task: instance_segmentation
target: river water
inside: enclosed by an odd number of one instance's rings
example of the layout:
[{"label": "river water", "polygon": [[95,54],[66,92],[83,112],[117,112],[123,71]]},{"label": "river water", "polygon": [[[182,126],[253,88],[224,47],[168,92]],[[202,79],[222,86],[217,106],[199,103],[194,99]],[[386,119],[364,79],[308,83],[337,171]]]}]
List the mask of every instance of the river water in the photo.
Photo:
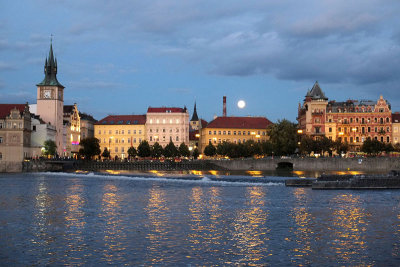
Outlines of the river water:
[{"label": "river water", "polygon": [[161,174],[154,174],[159,177],[141,177],[137,174],[126,175],[92,174],[37,173],[33,174],[0,174],[0,266],[9,266],[112,265],[179,266],[241,265],[272,266],[350,266],[400,266],[400,190],[370,191],[341,190],[319,191],[308,188],[291,188],[283,186],[284,177],[210,176],[187,177],[180,175],[165,177]]}]

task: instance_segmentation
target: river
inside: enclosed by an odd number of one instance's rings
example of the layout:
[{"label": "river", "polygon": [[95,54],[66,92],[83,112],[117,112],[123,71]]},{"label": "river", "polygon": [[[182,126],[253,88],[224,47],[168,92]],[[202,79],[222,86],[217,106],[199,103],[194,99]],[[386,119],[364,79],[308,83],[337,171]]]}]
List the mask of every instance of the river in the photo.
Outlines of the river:
[{"label": "river", "polygon": [[290,188],[284,186],[285,177],[254,175],[209,175],[189,176],[185,174],[169,174],[154,172],[153,177],[137,174],[102,174],[46,173],[0,174],[0,266],[23,266],[98,265],[193,266],[227,265],[284,266],[347,266],[351,265],[400,266],[400,190],[364,191],[347,191],[341,190],[319,191],[308,188]]}]

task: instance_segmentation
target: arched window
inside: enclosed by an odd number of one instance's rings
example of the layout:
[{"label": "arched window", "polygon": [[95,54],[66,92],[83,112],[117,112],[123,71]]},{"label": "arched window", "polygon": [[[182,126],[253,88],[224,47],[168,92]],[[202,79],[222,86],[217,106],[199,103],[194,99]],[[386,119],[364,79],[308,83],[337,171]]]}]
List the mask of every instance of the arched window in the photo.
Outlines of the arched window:
[{"label": "arched window", "polygon": [[2,153],[0,151],[0,160],[2,160]]}]

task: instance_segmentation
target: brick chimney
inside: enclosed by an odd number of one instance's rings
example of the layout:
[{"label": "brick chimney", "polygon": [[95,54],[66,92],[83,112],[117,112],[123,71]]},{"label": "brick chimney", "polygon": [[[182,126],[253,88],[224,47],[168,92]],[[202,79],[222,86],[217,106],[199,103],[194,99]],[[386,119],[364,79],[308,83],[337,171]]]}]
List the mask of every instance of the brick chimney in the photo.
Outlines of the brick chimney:
[{"label": "brick chimney", "polygon": [[226,107],[226,96],[223,96],[223,117],[226,117],[227,116]]}]

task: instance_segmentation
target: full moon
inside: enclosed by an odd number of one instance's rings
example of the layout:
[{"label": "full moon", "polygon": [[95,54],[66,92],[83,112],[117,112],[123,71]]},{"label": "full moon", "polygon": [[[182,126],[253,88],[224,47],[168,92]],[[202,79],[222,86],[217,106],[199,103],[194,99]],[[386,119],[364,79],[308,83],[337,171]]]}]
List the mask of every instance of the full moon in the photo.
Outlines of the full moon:
[{"label": "full moon", "polygon": [[246,105],[245,101],[243,100],[239,100],[237,104],[237,106],[241,109],[243,109]]}]

